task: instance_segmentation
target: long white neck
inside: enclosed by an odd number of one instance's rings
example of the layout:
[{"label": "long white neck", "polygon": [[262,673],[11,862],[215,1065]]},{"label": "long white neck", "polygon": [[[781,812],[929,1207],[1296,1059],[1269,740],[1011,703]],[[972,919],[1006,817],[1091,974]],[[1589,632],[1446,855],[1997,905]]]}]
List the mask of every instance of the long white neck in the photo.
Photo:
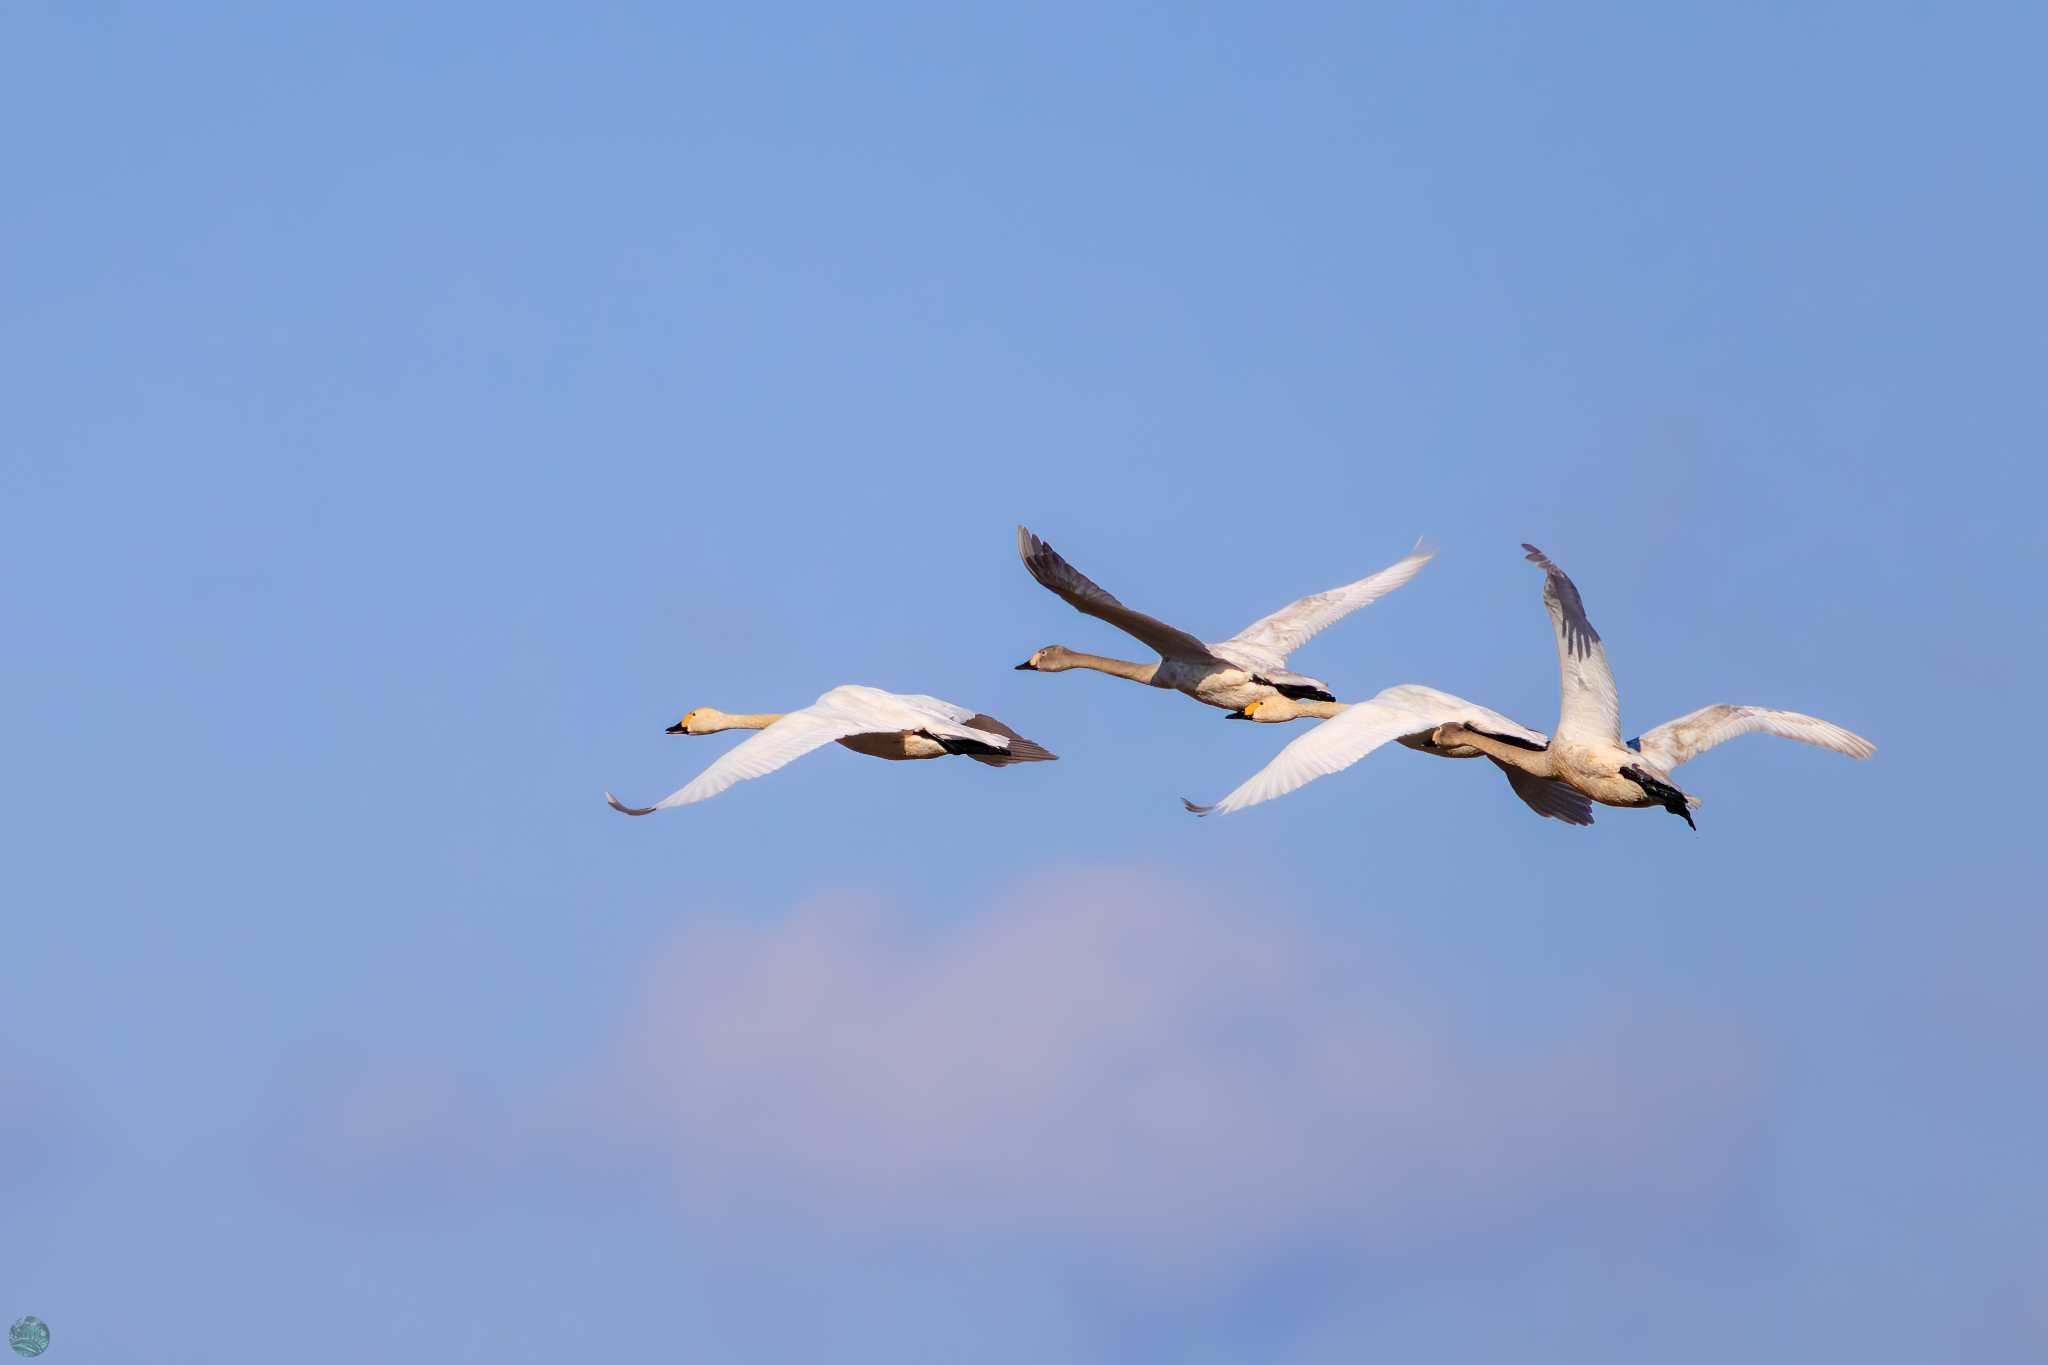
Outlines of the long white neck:
[{"label": "long white neck", "polygon": [[1305,718],[1326,719],[1337,715],[1350,707],[1349,703],[1313,700],[1299,700],[1279,696],[1257,702],[1250,718],[1261,723],[1279,723]]},{"label": "long white neck", "polygon": [[706,725],[701,733],[712,733],[736,729],[761,730],[782,718],[782,713],[746,714],[726,714],[720,713]]},{"label": "long white neck", "polygon": [[1159,663],[1140,663],[1066,650],[1047,666],[1041,665],[1042,671],[1063,671],[1074,668],[1089,669],[1148,685],[1152,683],[1159,669]]}]

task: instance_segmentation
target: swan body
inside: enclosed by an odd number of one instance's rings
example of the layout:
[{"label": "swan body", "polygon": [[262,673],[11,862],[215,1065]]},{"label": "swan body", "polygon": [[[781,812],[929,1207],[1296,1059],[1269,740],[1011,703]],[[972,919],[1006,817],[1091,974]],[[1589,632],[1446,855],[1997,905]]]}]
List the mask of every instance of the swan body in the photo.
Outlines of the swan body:
[{"label": "swan body", "polygon": [[694,708],[666,733],[702,736],[740,728],[759,732],[726,753],[691,782],[652,806],[628,807],[607,791],[606,802],[621,813],[637,816],[710,798],[741,781],[762,776],[825,744],[835,743],[864,755],[898,761],[964,756],[994,767],[1058,757],[990,717],[930,696],[894,693],[858,685],[842,685],[824,693],[811,706],[785,714],[729,714],[710,707]]},{"label": "swan body", "polygon": [[[1531,808],[1573,824],[1591,824],[1589,801],[1620,808],[1660,807],[1693,823],[1690,811],[1699,799],[1676,787],[1670,771],[1728,739],[1759,732],[1814,745],[1860,759],[1876,752],[1872,742],[1830,722],[1797,712],[1726,704],[1710,705],[1623,742],[1619,722],[1619,696],[1601,638],[1588,619],[1578,590],[1564,572],[1533,546],[1523,545],[1528,558],[1546,571],[1544,601],[1553,626],[1560,668],[1561,706],[1556,733],[1546,736],[1459,698],[1410,685],[1388,689],[1368,702],[1349,707],[1285,747],[1266,767],[1211,807],[1185,803],[1198,814],[1229,813],[1272,799],[1355,762],[1390,740],[1448,757],[1483,756],[1495,761]],[[1270,703],[1260,702],[1254,719],[1262,718]],[[1559,789],[1578,799],[1575,804],[1557,795]]]},{"label": "swan body", "polygon": [[1081,573],[1041,539],[1018,526],[1019,556],[1035,580],[1078,610],[1116,626],[1158,653],[1158,662],[1136,662],[1089,654],[1052,644],[1038,650],[1016,668],[1023,671],[1060,672],[1083,668],[1182,693],[1197,701],[1235,713],[1257,701],[1278,698],[1334,702],[1326,682],[1286,669],[1287,656],[1329,625],[1411,580],[1435,553],[1419,546],[1402,560],[1364,579],[1298,600],[1247,627],[1229,640],[1211,644],[1128,607]]}]

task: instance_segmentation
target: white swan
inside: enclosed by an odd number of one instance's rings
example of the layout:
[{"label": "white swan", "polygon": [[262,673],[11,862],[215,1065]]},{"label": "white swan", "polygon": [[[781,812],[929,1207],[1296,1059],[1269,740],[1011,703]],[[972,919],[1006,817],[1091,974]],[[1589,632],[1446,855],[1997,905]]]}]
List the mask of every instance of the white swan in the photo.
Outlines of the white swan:
[{"label": "white swan", "polygon": [[1039,583],[1080,611],[1118,627],[1161,655],[1157,663],[1140,663],[1088,654],[1051,644],[1034,652],[1018,670],[1052,672],[1084,668],[1183,693],[1201,702],[1236,713],[1252,702],[1278,697],[1328,702],[1335,700],[1323,681],[1286,670],[1287,657],[1324,628],[1411,580],[1435,554],[1420,544],[1403,559],[1367,578],[1298,600],[1247,627],[1229,640],[1210,644],[1125,605],[1082,574],[1038,537],[1019,525],[1017,546],[1025,567]]},{"label": "white swan", "polygon": [[[1268,765],[1213,806],[1182,800],[1186,808],[1199,815],[1229,813],[1287,794],[1314,779],[1344,769],[1391,740],[1416,751],[1447,758],[1471,758],[1484,756],[1472,745],[1438,745],[1430,732],[1447,721],[1464,717],[1482,722],[1492,731],[1541,745],[1547,737],[1498,713],[1451,694],[1411,683],[1387,688],[1367,701],[1349,705],[1277,698],[1255,702],[1233,717],[1269,723],[1307,717],[1330,717],[1325,722],[1288,744]],[[1592,823],[1589,799],[1560,782],[1537,777],[1495,759],[1517,797],[1538,814],[1578,826]]]},{"label": "white swan", "polygon": [[739,781],[760,777],[825,744],[835,742],[863,754],[897,761],[963,755],[994,767],[1058,757],[990,717],[927,695],[897,694],[865,686],[845,685],[830,689],[808,707],[786,714],[728,714],[706,706],[691,710],[666,733],[700,735],[735,729],[758,730],[756,735],[726,753],[690,783],[650,807],[629,807],[607,792],[606,802],[625,815],[641,816],[714,797]]},{"label": "white swan", "polygon": [[[1705,707],[1624,743],[1620,737],[1618,692],[1600,638],[1587,618],[1579,591],[1556,565],[1531,545],[1527,557],[1546,571],[1544,601],[1552,621],[1560,665],[1562,702],[1556,735],[1544,736],[1444,694],[1433,694],[1468,709],[1427,701],[1398,688],[1341,713],[1288,745],[1261,771],[1212,807],[1188,806],[1199,813],[1229,813],[1287,793],[1316,778],[1349,766],[1390,740],[1427,739],[1429,751],[1478,753],[1532,782],[1549,781],[1602,804],[1626,808],[1659,806],[1692,822],[1689,806],[1698,802],[1671,783],[1670,770],[1728,739],[1760,731],[1864,759],[1876,751],[1872,742],[1831,723],[1796,712],[1722,704]],[[1407,728],[1426,721],[1427,732]]]}]

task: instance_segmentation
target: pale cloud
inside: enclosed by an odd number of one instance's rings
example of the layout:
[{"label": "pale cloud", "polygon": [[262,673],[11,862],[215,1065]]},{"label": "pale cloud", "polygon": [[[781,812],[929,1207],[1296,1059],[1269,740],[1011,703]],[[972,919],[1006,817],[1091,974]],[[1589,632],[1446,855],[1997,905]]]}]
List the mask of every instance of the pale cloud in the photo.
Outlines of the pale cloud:
[{"label": "pale cloud", "polygon": [[1641,1240],[1690,1235],[1752,1189],[1767,1104],[1756,1053],[1730,1020],[1609,1000],[1590,1023],[1551,1041],[1481,1042],[1450,997],[1400,958],[1276,904],[1249,905],[1156,873],[1124,870],[1056,876],[971,900],[943,920],[851,893],[825,896],[772,919],[693,914],[654,961],[607,1045],[581,1066],[520,1098],[490,1102],[446,1070],[422,1061],[328,1069],[296,1107],[286,1148],[299,1172],[358,1201],[392,1207],[439,1201],[509,1171],[521,1190],[665,1196],[695,1230],[728,1248],[850,1245],[966,1256],[1024,1248],[1168,1292],[1226,1282],[1302,1255],[1424,1260],[1565,1235]]},{"label": "pale cloud", "polygon": [[1050,878],[940,926],[859,897],[829,896],[773,921],[691,920],[657,964],[615,1047],[556,1096],[586,1118],[585,1136],[625,1142],[666,1169],[686,1211],[735,1226],[781,1223],[965,1249],[1029,1238],[1166,1284],[1208,1281],[1306,1251],[1420,1252],[1477,1235],[1512,1239],[1538,1222],[1658,1237],[1710,1218],[1753,1172],[1764,1090],[1754,1056],[1727,1021],[1630,1009],[1618,1000],[1600,1022],[1559,1043],[1510,1048],[1476,1043],[1441,999],[1389,955],[1368,952],[1275,906],[1232,907],[1173,879],[1131,871]]}]

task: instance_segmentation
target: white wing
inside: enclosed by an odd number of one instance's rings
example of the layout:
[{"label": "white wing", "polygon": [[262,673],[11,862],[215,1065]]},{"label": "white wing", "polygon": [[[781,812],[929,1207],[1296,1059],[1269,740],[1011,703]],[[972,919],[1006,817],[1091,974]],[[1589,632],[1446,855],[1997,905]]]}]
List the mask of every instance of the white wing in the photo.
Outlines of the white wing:
[{"label": "white wing", "polygon": [[[1380,698],[1394,700],[1423,714],[1457,718],[1487,733],[1512,736],[1534,744],[1548,745],[1549,736],[1524,726],[1502,714],[1459,697],[1417,684],[1402,684],[1382,691]],[[1539,777],[1495,760],[1490,760],[1503,773],[1515,795],[1539,815],[1573,825],[1584,826],[1594,823],[1590,799],[1561,782]]]},{"label": "white wing", "polygon": [[1579,592],[1563,571],[1538,549],[1525,543],[1526,558],[1546,570],[1544,601],[1553,624],[1560,666],[1561,706],[1557,735],[1580,740],[1621,743],[1618,691],[1600,637],[1588,619]]},{"label": "white wing", "polygon": [[1289,655],[1336,621],[1409,582],[1436,553],[1418,541],[1416,548],[1398,562],[1362,580],[1302,598],[1248,626],[1229,640],[1210,646],[1213,652],[1255,672],[1282,671]]},{"label": "white wing", "polygon": [[1761,732],[1822,747],[1859,759],[1873,755],[1876,746],[1862,737],[1833,724],[1802,713],[1716,703],[1646,732],[1632,744],[1652,763],[1668,771],[1723,742],[1745,734]]},{"label": "white wing", "polygon": [[1186,808],[1198,815],[1228,814],[1283,796],[1321,777],[1345,769],[1388,742],[1433,728],[1433,723],[1402,706],[1385,704],[1376,699],[1357,703],[1287,744],[1268,764],[1218,802],[1205,806],[1182,798]]},{"label": "white wing", "polygon": [[971,708],[960,706],[926,694],[899,694],[860,685],[842,685],[829,690],[814,705],[827,706],[851,716],[873,721],[875,730],[915,729],[933,722],[958,725],[976,714]]},{"label": "white wing", "polygon": [[[1426,686],[1407,684],[1387,688],[1368,701],[1355,704],[1289,743],[1260,771],[1212,807],[1183,800],[1195,814],[1230,813],[1285,795],[1316,779],[1350,766],[1387,742],[1429,732],[1438,725],[1456,720],[1488,732],[1514,736],[1536,744],[1547,744],[1548,737],[1490,709]],[[1561,784],[1504,769],[1517,796],[1539,814],[1574,824],[1591,824],[1590,802]]]},{"label": "white wing", "polygon": [[1458,696],[1418,684],[1399,684],[1382,690],[1373,700],[1404,707],[1428,719],[1432,726],[1454,720],[1468,722],[1473,728],[1492,734],[1508,735],[1538,745],[1547,745],[1550,736],[1525,726],[1498,712]]},{"label": "white wing", "polygon": [[1126,606],[1067,562],[1052,547],[1020,525],[1017,529],[1020,558],[1035,580],[1079,611],[1112,624],[1158,652],[1165,659],[1209,660],[1214,658],[1206,644],[1191,635]]},{"label": "white wing", "polygon": [[763,776],[824,745],[859,734],[923,730],[935,735],[976,740],[1006,750],[1011,743],[1006,736],[960,724],[976,713],[930,696],[892,693],[849,684],[829,690],[810,707],[788,713],[722,756],[690,783],[650,807],[628,807],[606,792],[607,803],[624,814],[638,816],[707,799],[742,781]]}]

